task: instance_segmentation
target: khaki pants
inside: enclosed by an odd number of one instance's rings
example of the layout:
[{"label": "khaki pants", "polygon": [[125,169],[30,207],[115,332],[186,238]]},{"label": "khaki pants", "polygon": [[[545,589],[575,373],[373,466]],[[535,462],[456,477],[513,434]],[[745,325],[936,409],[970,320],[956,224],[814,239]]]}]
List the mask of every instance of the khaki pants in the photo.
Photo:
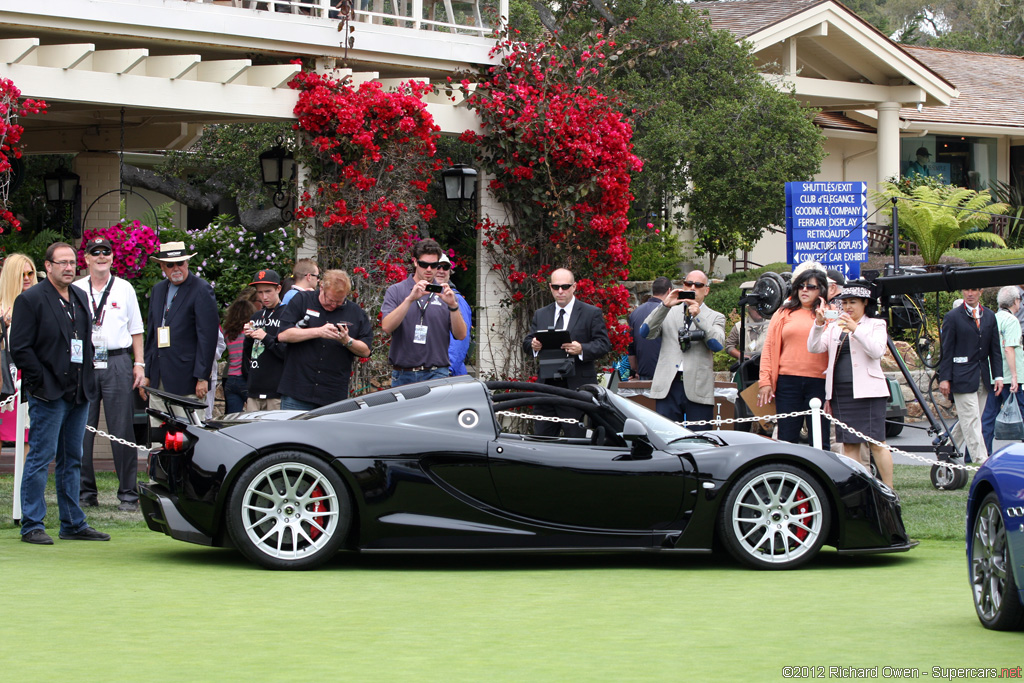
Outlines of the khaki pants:
[{"label": "khaki pants", "polygon": [[281,398],[274,398],[262,399],[249,397],[246,401],[245,407],[247,411],[251,412],[269,410],[279,410],[281,405]]}]

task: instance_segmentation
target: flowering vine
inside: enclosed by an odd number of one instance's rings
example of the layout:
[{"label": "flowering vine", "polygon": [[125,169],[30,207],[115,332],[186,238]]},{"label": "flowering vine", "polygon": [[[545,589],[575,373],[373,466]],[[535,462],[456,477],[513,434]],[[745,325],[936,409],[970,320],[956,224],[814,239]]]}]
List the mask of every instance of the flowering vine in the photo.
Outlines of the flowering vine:
[{"label": "flowering vine", "polygon": [[45,102],[28,98],[21,100],[21,92],[10,79],[0,78],[0,233],[4,232],[4,227],[7,226],[17,231],[21,230],[20,222],[8,208],[8,193],[10,185],[12,167],[10,158],[21,158],[21,150],[18,144],[24,129],[17,122],[18,117],[33,114],[44,113],[47,106]]},{"label": "flowering vine", "polygon": [[[315,225],[318,245],[318,261],[321,268],[344,268],[354,284],[352,298],[363,307],[379,329],[381,303],[387,287],[406,278],[412,245],[421,237],[421,226],[435,216],[435,209],[424,199],[433,175],[443,166],[435,157],[438,129],[421,98],[433,88],[427,83],[411,81],[390,92],[377,81],[353,86],[347,76],[341,79],[314,72],[300,72],[290,84],[299,91],[296,129],[303,134],[303,146],[298,155],[311,171],[295,216]],[[363,359],[353,385],[353,394],[389,384],[390,369],[386,361],[389,338],[378,331],[370,359]]]},{"label": "flowering vine", "polygon": [[628,327],[619,321],[628,314],[628,293],[617,281],[627,279],[630,250],[624,235],[628,224],[631,174],[641,170],[641,161],[632,152],[632,130],[619,101],[599,90],[609,53],[616,52],[616,44],[601,36],[590,46],[568,46],[554,41],[532,44],[514,39],[515,32],[504,30],[492,52],[501,62],[482,71],[473,84],[467,77],[460,84],[468,105],[482,120],[482,134],[467,130],[460,139],[477,146],[479,164],[494,177],[488,188],[505,206],[510,219],[503,224],[488,220],[480,222],[481,243],[504,282],[507,294],[504,301],[512,316],[512,336],[522,338],[533,310],[550,302],[546,279],[553,269],[566,266],[576,274],[578,297],[602,308],[615,350],[622,351],[629,342]]}]

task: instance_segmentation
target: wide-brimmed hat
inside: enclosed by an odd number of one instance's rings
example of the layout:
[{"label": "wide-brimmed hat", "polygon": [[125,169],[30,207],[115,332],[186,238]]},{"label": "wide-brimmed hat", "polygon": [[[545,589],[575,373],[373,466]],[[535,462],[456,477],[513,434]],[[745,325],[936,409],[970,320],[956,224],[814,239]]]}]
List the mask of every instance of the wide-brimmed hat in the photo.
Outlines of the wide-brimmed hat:
[{"label": "wide-brimmed hat", "polygon": [[839,299],[860,298],[869,300],[873,298],[870,284],[862,280],[848,281],[841,293],[835,298]]},{"label": "wide-brimmed hat", "polygon": [[170,242],[166,243],[161,243],[159,251],[150,257],[157,261],[167,263],[175,263],[188,260],[196,255],[195,253],[188,254],[183,242]]}]

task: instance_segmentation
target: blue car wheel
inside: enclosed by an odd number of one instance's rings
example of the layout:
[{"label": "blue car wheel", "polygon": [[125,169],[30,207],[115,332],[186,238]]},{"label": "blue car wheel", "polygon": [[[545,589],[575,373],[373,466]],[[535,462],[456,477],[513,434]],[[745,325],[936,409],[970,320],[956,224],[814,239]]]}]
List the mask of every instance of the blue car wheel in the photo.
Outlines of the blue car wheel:
[{"label": "blue car wheel", "polygon": [[970,568],[970,576],[977,615],[984,626],[994,630],[1021,630],[1024,626],[1024,607],[1019,600],[1010,562],[1007,540],[1007,532],[1003,521],[998,498],[994,492],[989,492],[982,501],[974,522]]}]

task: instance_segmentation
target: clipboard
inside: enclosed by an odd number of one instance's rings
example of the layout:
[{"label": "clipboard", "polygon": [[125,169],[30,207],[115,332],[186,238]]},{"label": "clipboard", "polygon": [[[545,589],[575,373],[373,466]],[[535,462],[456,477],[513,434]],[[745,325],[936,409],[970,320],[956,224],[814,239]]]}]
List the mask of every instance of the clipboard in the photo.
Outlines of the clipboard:
[{"label": "clipboard", "polygon": [[534,337],[540,341],[542,345],[542,351],[547,350],[551,350],[562,351],[561,346],[572,341],[570,334],[568,330],[562,330],[558,331],[539,331],[535,333]]},{"label": "clipboard", "polygon": [[[757,404],[758,393],[760,388],[757,383],[753,383],[738,394],[742,398],[750,413],[759,418],[775,415],[777,411],[773,396],[772,401],[765,405],[759,407]],[[769,431],[773,429],[774,423],[762,419],[760,423],[763,428]]]}]

